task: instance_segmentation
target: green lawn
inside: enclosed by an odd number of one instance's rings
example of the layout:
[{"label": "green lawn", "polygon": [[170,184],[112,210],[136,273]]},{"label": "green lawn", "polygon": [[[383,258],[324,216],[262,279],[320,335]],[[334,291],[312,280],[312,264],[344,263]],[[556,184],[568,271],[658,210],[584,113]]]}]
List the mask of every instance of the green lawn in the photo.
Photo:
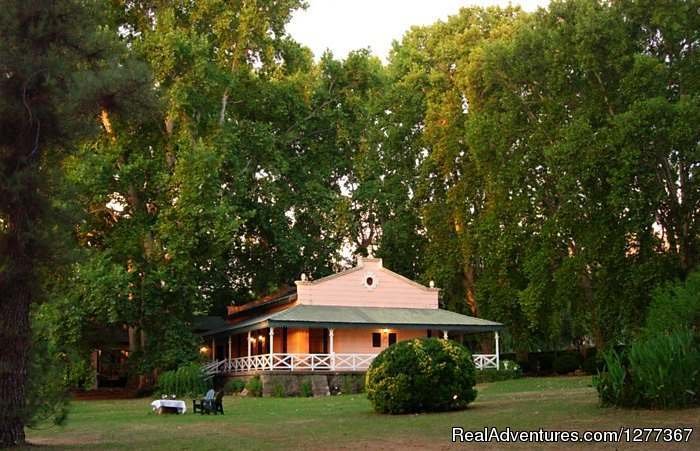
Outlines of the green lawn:
[{"label": "green lawn", "polygon": [[[304,448],[385,448],[438,449],[450,447],[451,425],[473,430],[489,426],[522,430],[539,428],[589,430],[616,429],[622,426],[670,427],[699,425],[700,409],[660,411],[608,409],[598,407],[595,391],[590,386],[590,377],[564,377],[560,378],[531,378],[480,385],[477,400],[465,411],[447,413],[391,416],[375,414],[364,395],[347,395],[323,398],[251,398],[225,397],[225,416],[175,415],[158,416],[150,412],[149,399],[110,401],[83,401],[73,403],[70,418],[64,427],[28,431],[28,438],[32,443],[53,449],[198,449],[202,450]],[[695,431],[692,443],[667,447],[667,449],[698,448],[700,430]],[[658,444],[632,444],[636,449],[658,449]],[[521,445],[522,450],[533,446]],[[465,443],[459,448],[470,448]]]}]

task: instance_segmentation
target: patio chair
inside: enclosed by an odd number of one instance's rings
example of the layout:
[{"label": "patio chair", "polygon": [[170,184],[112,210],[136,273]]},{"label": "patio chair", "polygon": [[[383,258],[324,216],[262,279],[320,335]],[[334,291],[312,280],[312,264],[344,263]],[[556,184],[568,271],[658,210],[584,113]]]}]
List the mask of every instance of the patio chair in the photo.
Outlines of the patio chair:
[{"label": "patio chair", "polygon": [[213,389],[209,389],[203,398],[199,400],[193,399],[193,413],[198,413],[196,412],[204,413],[204,409],[210,406],[216,395],[216,393]]},{"label": "patio chair", "polygon": [[216,394],[214,399],[208,402],[203,404],[202,409],[200,409],[200,413],[203,414],[205,413],[208,414],[212,413],[216,415],[216,414],[220,413],[223,415],[224,413],[222,401],[224,394],[223,390],[216,393]]}]

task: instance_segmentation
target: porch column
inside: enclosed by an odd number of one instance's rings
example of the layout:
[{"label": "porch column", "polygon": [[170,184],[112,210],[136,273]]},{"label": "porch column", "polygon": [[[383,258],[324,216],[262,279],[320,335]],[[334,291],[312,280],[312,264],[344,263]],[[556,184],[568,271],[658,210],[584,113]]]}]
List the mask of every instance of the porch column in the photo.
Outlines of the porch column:
[{"label": "porch column", "polygon": [[328,329],[329,335],[329,349],[330,353],[331,369],[333,372],[335,369],[335,363],[334,342],[334,331],[333,327]]},{"label": "porch column", "polygon": [[232,339],[231,335],[229,335],[228,340],[228,360],[230,360],[232,356]]},{"label": "porch column", "polygon": [[251,355],[251,331],[248,331],[247,336],[247,356],[250,357]]},{"label": "porch column", "polygon": [[495,348],[496,360],[497,370],[500,370],[500,366],[499,345],[499,335],[498,331],[494,331],[495,344]]},{"label": "porch column", "polygon": [[215,338],[212,338],[212,361],[215,361],[216,359],[216,355],[215,357],[216,351],[216,343]]},{"label": "porch column", "polygon": [[447,330],[443,330],[443,339],[447,340],[448,338],[448,332]]},{"label": "porch column", "polygon": [[269,360],[270,370],[272,370],[274,365],[273,364],[274,342],[274,328],[270,326],[269,331]]}]

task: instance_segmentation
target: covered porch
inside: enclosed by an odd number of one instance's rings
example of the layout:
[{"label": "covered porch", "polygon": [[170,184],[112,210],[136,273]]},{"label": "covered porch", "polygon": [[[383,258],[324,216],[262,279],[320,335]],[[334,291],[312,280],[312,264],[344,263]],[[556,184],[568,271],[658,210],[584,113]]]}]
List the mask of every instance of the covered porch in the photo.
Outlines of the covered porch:
[{"label": "covered porch", "polygon": [[265,372],[364,372],[382,350],[398,341],[422,337],[433,337],[462,340],[466,334],[493,333],[492,352],[472,354],[477,369],[500,368],[499,353],[499,331],[503,325],[490,321],[466,316],[443,310],[369,307],[347,307],[300,305],[287,310],[244,321],[203,334],[208,345],[201,349],[212,360],[203,369],[208,374],[226,374],[235,375]]}]

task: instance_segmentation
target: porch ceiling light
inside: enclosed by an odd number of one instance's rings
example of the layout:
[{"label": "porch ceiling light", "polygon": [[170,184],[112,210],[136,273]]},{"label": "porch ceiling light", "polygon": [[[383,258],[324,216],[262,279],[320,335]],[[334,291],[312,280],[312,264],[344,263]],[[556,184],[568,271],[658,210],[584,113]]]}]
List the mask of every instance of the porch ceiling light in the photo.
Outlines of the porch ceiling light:
[{"label": "porch ceiling light", "polygon": [[381,330],[383,331],[382,332],[385,334],[387,334],[389,331],[389,329],[385,328]]},{"label": "porch ceiling light", "polygon": [[259,335],[258,338],[259,340],[264,342],[265,341],[265,337],[263,335]]},{"label": "porch ceiling light", "polygon": [[200,353],[204,354],[208,353],[209,349],[207,346],[201,346],[199,352],[200,350]]}]

